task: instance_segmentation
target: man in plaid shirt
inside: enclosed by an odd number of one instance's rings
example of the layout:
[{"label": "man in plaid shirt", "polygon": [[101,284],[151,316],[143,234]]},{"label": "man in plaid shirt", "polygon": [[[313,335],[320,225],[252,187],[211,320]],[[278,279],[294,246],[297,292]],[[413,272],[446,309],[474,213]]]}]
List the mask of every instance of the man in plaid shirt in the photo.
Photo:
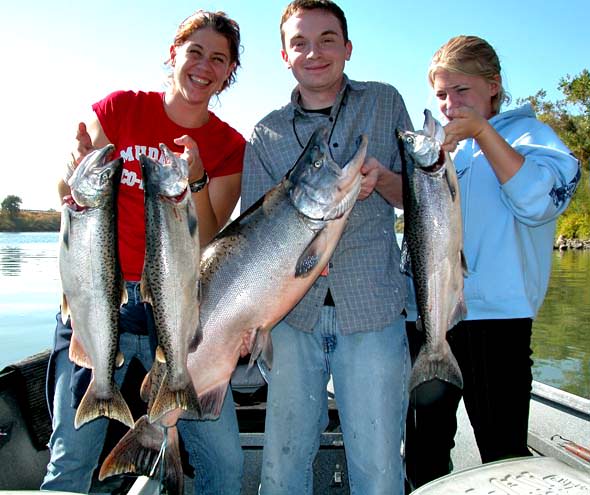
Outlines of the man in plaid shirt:
[{"label": "man in plaid shirt", "polygon": [[330,0],[295,0],[288,5],[281,20],[282,56],[298,83],[287,105],[269,114],[256,125],[246,150],[242,184],[241,206],[243,211],[283,178],[296,161],[314,130],[322,125],[330,129],[329,144],[334,160],[342,166],[354,155],[358,135],[368,134],[369,143],[359,198],[351,213],[345,230],[324,274],[318,279],[303,299],[273,330],[274,366],[268,374],[269,385],[260,494],[311,494],[313,490],[312,464],[318,449],[320,435],[328,423],[326,385],[332,375],[344,438],[351,492],[365,495],[381,493],[403,494],[403,466],[401,453],[408,397],[407,384],[410,362],[402,312],[406,303],[405,283],[399,268],[400,254],[394,231],[395,217],[394,206],[402,206],[400,162],[395,130],[412,128],[403,100],[395,88],[384,83],[351,81],[344,73],[345,62],[351,58],[352,46],[348,36],[346,19],[341,9]]}]

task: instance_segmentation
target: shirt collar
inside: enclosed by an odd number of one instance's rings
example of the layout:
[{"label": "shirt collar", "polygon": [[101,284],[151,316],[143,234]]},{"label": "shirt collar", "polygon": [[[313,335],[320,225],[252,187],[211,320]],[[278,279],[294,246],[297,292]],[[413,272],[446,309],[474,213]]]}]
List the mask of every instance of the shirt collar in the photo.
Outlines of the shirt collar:
[{"label": "shirt collar", "polygon": [[[362,82],[353,81],[348,78],[346,74],[343,74],[342,86],[332,107],[333,111],[340,106],[342,100],[348,95],[349,89],[356,91],[365,89],[366,85]],[[296,85],[291,94],[291,100],[290,105],[292,113],[292,117],[305,115],[306,113],[299,103],[300,99],[300,94],[299,87]]]}]

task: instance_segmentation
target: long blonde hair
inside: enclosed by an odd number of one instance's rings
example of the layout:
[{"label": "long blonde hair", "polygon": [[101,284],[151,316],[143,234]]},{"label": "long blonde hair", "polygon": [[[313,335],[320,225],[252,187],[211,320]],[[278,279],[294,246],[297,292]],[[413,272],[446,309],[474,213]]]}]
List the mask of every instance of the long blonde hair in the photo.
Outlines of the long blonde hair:
[{"label": "long blonde hair", "polygon": [[499,87],[497,94],[492,97],[492,109],[495,114],[499,113],[502,103],[510,103],[510,97],[502,85],[500,61],[494,48],[486,41],[476,36],[470,36],[461,35],[452,38],[439,48],[433,56],[428,72],[429,83],[434,87],[434,79],[436,71],[440,69],[472,76],[480,76],[488,81],[497,83]]}]

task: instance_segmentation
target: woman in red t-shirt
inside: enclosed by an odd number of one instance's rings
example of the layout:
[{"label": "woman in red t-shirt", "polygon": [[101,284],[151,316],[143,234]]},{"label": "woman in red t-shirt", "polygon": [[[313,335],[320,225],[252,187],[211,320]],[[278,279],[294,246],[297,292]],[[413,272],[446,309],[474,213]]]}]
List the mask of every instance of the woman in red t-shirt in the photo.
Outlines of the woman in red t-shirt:
[{"label": "woman in red t-shirt", "polygon": [[[198,11],[180,24],[170,49],[170,84],[165,92],[144,92],[116,91],[92,106],[93,116],[78,126],[77,143],[68,173],[91,151],[111,143],[115,146],[114,156],[124,160],[118,194],[118,243],[121,269],[126,282],[129,302],[121,307],[119,322],[119,349],[125,357],[124,365],[115,371],[115,380],[120,386],[133,357],[137,358],[149,370],[153,359],[154,328],[151,307],[141,302],[139,290],[145,248],[144,203],[139,156],[143,154],[158,159],[158,147],[161,142],[188,160],[190,189],[197,211],[201,246],[209,242],[228,220],[239,198],[245,140],[240,134],[209,111],[210,100],[234,82],[239,64],[240,34],[238,25],[221,12]],[[48,399],[53,415],[53,432],[49,443],[51,457],[41,489],[88,493],[104,442],[109,420],[100,417],[74,430],[77,403],[87,388],[89,370],[77,367],[67,359],[72,330],[69,324],[63,325],[58,314],[55,345],[48,373]],[[218,421],[179,421],[178,428],[195,471],[195,493],[240,493],[243,458],[239,440],[237,422],[230,389]],[[62,178],[58,186],[60,197],[65,198],[71,191]]]}]

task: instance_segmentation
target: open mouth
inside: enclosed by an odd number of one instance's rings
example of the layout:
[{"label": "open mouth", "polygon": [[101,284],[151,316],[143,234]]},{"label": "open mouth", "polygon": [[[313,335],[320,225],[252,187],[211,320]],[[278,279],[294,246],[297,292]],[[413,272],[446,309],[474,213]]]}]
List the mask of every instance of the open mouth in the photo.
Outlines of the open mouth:
[{"label": "open mouth", "polygon": [[203,78],[201,78],[197,76],[189,75],[189,79],[192,83],[205,87],[210,85],[211,84],[211,80]]}]

